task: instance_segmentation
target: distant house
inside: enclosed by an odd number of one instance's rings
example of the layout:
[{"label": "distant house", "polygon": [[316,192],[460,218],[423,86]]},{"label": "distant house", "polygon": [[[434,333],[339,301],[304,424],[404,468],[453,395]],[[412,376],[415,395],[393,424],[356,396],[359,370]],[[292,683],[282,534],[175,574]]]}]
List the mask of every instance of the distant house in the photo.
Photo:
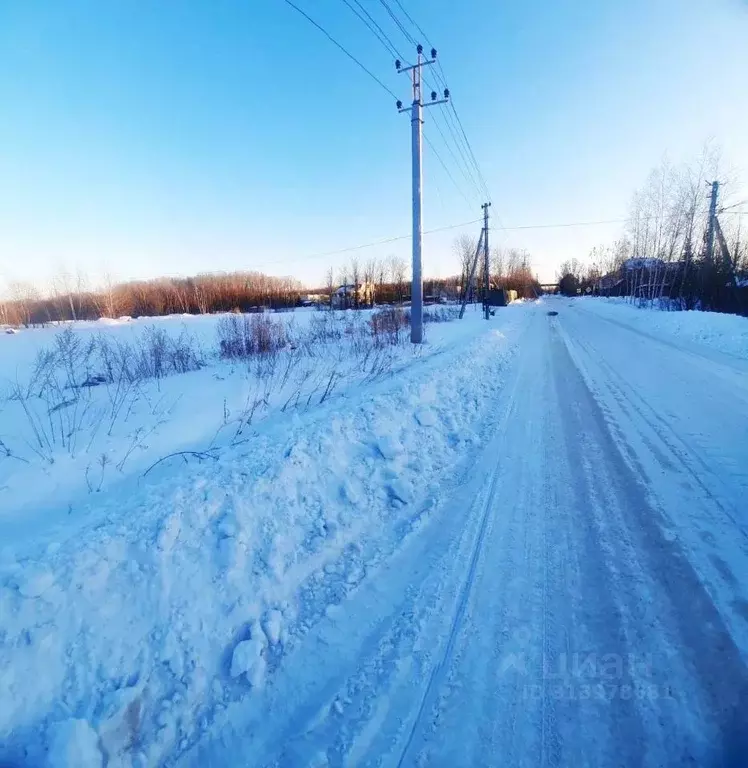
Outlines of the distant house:
[{"label": "distant house", "polygon": [[621,295],[624,288],[624,281],[618,272],[614,272],[603,275],[596,282],[594,289],[597,294],[607,296],[617,296]]},{"label": "distant house", "polygon": [[367,306],[373,304],[374,294],[374,283],[362,283],[357,286],[352,284],[340,285],[334,292],[332,296],[332,304],[334,308],[343,309],[358,306]]},{"label": "distant house", "polygon": [[301,306],[308,307],[323,304],[327,304],[330,298],[323,294],[309,294],[300,298]]},{"label": "distant house", "polygon": [[661,295],[666,296],[670,294],[671,288],[682,276],[686,267],[686,263],[682,261],[667,261],[657,258],[630,258],[623,262],[619,270],[604,275],[597,280],[594,286],[594,291],[600,295],[611,296],[639,296],[652,298]]},{"label": "distant house", "polygon": [[664,260],[657,258],[629,258],[623,262],[622,269],[626,272],[645,269],[652,270],[662,268],[665,264]]}]

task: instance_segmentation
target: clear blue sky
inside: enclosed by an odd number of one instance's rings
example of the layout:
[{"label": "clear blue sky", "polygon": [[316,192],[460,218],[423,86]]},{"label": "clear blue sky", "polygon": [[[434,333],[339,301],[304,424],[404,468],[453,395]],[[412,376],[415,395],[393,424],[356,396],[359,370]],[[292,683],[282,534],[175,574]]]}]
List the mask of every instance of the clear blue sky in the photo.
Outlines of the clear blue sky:
[{"label": "clear blue sky", "polygon": [[[397,114],[392,99],[282,0],[150,0],[111,2],[0,0],[0,282],[18,279],[46,280],[62,269],[127,278],[255,268],[321,283],[325,269],[351,257],[309,258],[315,254],[410,232],[410,140],[407,116]],[[748,6],[744,0],[544,0],[534,3],[487,0],[402,0],[437,47],[458,110],[493,197],[493,211],[506,226],[625,217],[631,193],[665,154],[677,161],[695,156],[710,137],[745,180],[748,169]],[[391,58],[340,0],[296,0],[407,102],[407,77],[395,73]],[[616,236],[619,226],[495,233],[494,242],[529,248],[541,278],[552,278],[561,259],[586,255],[591,246]],[[469,206],[425,147],[425,228],[433,228],[479,217],[479,199]],[[454,273],[451,240],[465,229],[426,237],[425,272],[437,275]],[[409,46],[377,1],[362,0],[404,52]],[[458,181],[467,186],[433,126],[433,109],[428,111],[426,129]],[[408,241],[359,252],[361,257],[409,252]]]}]

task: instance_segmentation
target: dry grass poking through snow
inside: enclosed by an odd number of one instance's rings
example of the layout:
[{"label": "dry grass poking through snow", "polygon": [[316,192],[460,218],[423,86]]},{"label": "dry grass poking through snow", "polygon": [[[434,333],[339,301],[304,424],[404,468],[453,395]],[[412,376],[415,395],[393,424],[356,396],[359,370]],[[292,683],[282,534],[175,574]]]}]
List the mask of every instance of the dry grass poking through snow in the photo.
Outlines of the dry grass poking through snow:
[{"label": "dry grass poking through snow", "polygon": [[[390,375],[396,365],[406,364],[411,354],[421,354],[409,344],[409,312],[400,308],[387,308],[372,312],[315,312],[298,324],[292,315],[232,314],[217,319],[215,343],[196,337],[184,327],[148,325],[129,340],[105,331],[81,334],[74,324],[57,333],[49,347],[41,350],[27,372],[20,372],[0,396],[3,424],[0,430],[0,481],[39,466],[50,468],[64,458],[68,471],[79,471],[89,492],[103,490],[113,472],[133,471],[134,456],[143,468],[172,452],[195,455],[249,439],[258,422],[274,412],[305,411],[320,405],[344,389]],[[205,424],[201,445],[185,444],[180,435],[185,417],[190,420],[198,409]],[[442,322],[456,318],[456,308],[435,306],[424,313],[425,322]],[[174,379],[179,374],[190,374],[209,367],[195,379]],[[190,400],[193,413],[185,410]],[[183,408],[176,407],[183,396]]]}]

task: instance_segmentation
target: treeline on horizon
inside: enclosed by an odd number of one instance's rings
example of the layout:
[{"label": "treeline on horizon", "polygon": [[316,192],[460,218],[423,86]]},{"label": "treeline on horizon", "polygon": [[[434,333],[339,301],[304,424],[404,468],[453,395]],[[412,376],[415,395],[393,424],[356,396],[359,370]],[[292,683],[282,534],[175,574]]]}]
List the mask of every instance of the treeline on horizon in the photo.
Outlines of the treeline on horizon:
[{"label": "treeline on horizon", "polygon": [[[91,289],[85,276],[64,273],[55,278],[46,293],[31,283],[11,283],[9,298],[0,301],[0,325],[27,326],[59,322],[106,318],[158,316],[177,314],[207,314],[236,311],[285,310],[302,306],[310,296],[315,303],[328,304],[333,293],[342,285],[370,286],[365,304],[355,291],[347,306],[354,308],[378,304],[395,304],[410,300],[410,282],[407,259],[394,256],[387,259],[372,259],[364,263],[355,258],[345,266],[327,271],[325,285],[310,289],[294,278],[270,276],[255,271],[201,274],[186,278],[160,278],[140,281],[116,282],[107,278],[99,288]],[[493,251],[491,261],[491,287],[513,288],[521,296],[532,297],[540,291],[537,282],[531,271],[528,254],[517,251],[502,252]],[[427,299],[459,300],[468,281],[467,253],[474,253],[474,242],[464,238],[455,242],[455,253],[461,259],[462,274],[439,279],[425,279],[424,294]],[[483,281],[482,271],[477,269],[473,285],[473,298],[478,299]]]},{"label": "treeline on horizon", "polygon": [[118,283],[108,279],[99,289],[89,289],[84,275],[79,275],[74,279],[65,274],[52,281],[51,289],[44,294],[31,283],[11,283],[9,300],[0,301],[0,324],[26,326],[55,322],[123,317],[160,316],[174,314],[205,314],[235,310],[248,311],[255,307],[279,308],[297,306],[303,293],[303,285],[293,278],[268,276],[257,272],[236,272],[232,273],[203,274],[188,278],[163,278]]}]

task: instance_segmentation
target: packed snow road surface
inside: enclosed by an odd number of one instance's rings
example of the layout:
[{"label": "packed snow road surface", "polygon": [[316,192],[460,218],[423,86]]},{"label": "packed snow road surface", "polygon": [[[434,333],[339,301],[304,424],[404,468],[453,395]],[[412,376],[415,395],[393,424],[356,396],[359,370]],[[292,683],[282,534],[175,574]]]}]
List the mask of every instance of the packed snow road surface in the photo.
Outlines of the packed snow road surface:
[{"label": "packed snow road surface", "polygon": [[279,422],[211,466],[165,472],[127,498],[113,496],[93,528],[45,549],[42,559],[20,555],[0,598],[0,638],[8,652],[0,662],[0,757],[19,765],[356,766],[743,766],[748,757],[748,514],[748,364],[736,335],[722,347],[642,322],[647,313],[593,301],[549,300],[499,311],[489,325],[469,318],[464,343],[414,362],[395,377],[331,403],[319,413]]},{"label": "packed snow road surface", "polygon": [[292,765],[585,766],[743,765],[748,758],[748,671],[745,664],[748,647],[748,526],[744,502],[748,479],[748,396],[745,361],[647,335],[558,299],[534,310],[512,376],[496,399],[493,435],[445,502],[344,601],[311,630],[280,669],[265,697],[229,708],[188,758],[192,764]]}]

